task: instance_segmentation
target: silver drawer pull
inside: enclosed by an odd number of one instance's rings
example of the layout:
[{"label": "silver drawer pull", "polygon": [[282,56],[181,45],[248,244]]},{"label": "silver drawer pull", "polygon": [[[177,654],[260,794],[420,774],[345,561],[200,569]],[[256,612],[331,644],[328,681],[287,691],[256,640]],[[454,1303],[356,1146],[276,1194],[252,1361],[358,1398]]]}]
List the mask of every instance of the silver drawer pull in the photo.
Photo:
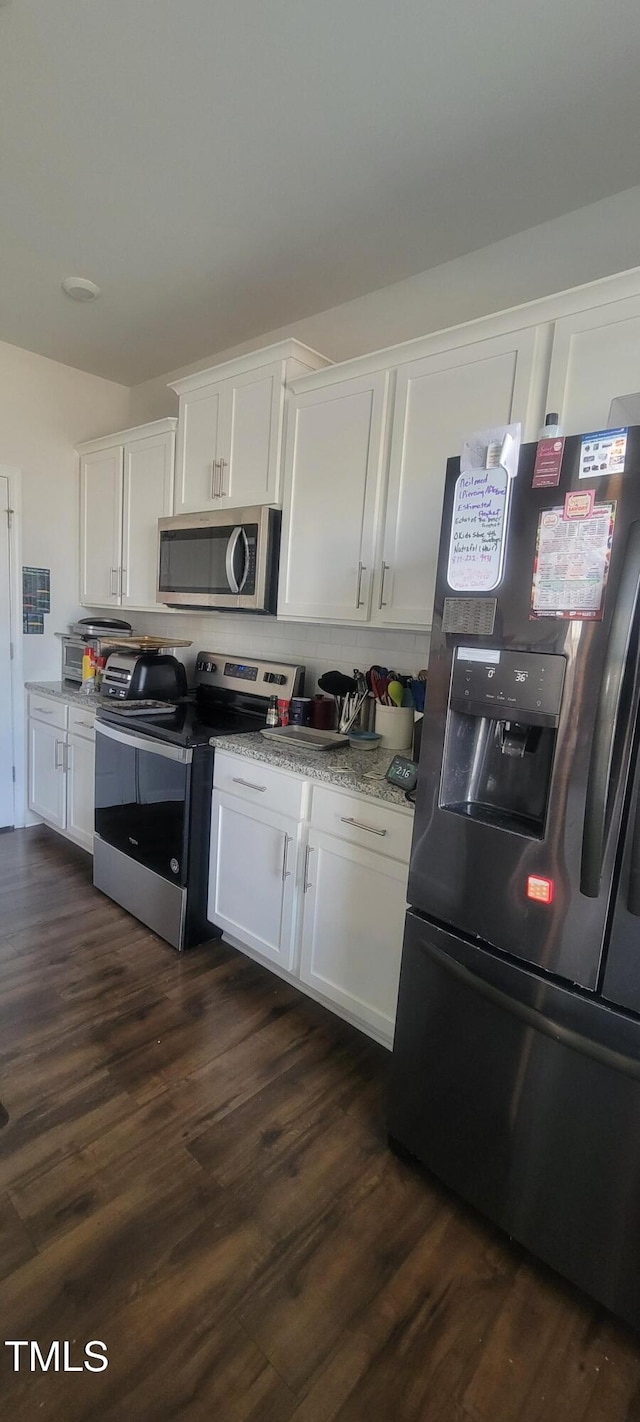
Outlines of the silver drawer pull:
[{"label": "silver drawer pull", "polygon": [[233,777],[233,782],[262,793],[266,791],[267,787],[263,785],[259,785],[245,780],[245,779],[238,777]]},{"label": "silver drawer pull", "polygon": [[34,715],[41,716],[50,716],[54,713],[52,710],[43,708],[37,706],[34,710]]},{"label": "silver drawer pull", "polygon": [[307,843],[305,850],[305,854],[303,876],[303,893],[306,894],[313,886],[308,879],[308,875],[310,856],[313,851],[313,847]]},{"label": "silver drawer pull", "polygon": [[283,860],[282,867],[282,880],[284,883],[289,876],[290,878],[290,872],[287,867],[288,853],[289,845],[291,837],[285,832],[284,835]]},{"label": "silver drawer pull", "polygon": [[344,823],[380,837],[386,836],[387,830],[372,827],[357,821],[353,818],[347,817],[340,817],[342,823]]}]

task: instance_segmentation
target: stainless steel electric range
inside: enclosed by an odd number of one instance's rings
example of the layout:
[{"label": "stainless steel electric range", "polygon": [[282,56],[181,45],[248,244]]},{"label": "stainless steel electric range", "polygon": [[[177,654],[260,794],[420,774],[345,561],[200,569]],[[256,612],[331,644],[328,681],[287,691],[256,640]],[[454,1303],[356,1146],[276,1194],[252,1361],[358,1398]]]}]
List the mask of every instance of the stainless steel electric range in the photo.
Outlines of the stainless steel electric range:
[{"label": "stainless steel electric range", "polygon": [[232,657],[223,653],[199,652],[193,694],[179,702],[99,705],[96,721],[94,885],[179,950],[221,935],[206,917],[214,747],[209,744],[212,735],[247,733],[265,725],[269,697],[274,694],[289,699],[304,690],[304,667],[287,663]]}]

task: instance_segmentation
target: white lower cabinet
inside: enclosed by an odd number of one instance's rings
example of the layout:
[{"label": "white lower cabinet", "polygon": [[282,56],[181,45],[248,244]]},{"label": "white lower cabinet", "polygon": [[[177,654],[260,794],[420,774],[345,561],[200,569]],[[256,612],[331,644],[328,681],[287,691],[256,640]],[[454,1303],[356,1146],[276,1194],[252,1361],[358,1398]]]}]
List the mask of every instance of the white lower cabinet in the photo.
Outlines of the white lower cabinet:
[{"label": "white lower cabinet", "polygon": [[208,916],[236,946],[265,962],[385,1045],[392,1045],[404,926],[411,827],[410,813],[382,801],[306,781],[305,777],[219,750],[215,758],[209,881]]},{"label": "white lower cabinet", "polygon": [[293,968],[294,946],[294,909],[299,822],[261,805],[247,804],[238,797],[214,789],[212,809],[208,919],[264,958],[288,971]]},{"label": "white lower cabinet", "polygon": [[95,741],[88,737],[69,733],[66,748],[66,829],[68,836],[92,853],[93,847],[95,795],[94,787],[95,773]]},{"label": "white lower cabinet", "polygon": [[66,732],[57,727],[34,719],[29,720],[29,808],[55,827],[64,828],[66,819],[66,804],[64,759]]},{"label": "white lower cabinet", "polygon": [[402,863],[311,828],[306,849],[304,872],[300,980],[371,1030],[377,1038],[391,1044],[394,1028],[406,904],[407,867]]},{"label": "white lower cabinet", "polygon": [[95,733],[92,714],[54,699],[31,696],[28,728],[29,784],[28,807],[51,827],[57,829],[89,852],[93,852],[94,816]]}]

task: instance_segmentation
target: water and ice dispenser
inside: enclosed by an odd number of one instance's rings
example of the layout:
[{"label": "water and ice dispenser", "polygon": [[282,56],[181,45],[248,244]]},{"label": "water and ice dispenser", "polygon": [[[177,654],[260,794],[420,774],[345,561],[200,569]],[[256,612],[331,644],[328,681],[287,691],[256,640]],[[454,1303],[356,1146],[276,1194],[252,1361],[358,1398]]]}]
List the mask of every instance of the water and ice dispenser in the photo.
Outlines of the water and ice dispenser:
[{"label": "water and ice dispenser", "polygon": [[539,838],[543,836],[548,803],[566,663],[562,655],[458,646],[455,650],[451,681],[439,803],[442,808],[511,831]]}]

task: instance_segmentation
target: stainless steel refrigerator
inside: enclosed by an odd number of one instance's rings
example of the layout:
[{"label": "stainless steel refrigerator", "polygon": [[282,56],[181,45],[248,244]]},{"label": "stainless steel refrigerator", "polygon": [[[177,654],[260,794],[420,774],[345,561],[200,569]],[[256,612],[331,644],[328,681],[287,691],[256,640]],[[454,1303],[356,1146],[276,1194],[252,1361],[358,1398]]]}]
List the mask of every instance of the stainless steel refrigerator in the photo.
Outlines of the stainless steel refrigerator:
[{"label": "stainless steel refrigerator", "polygon": [[[504,503],[497,556],[495,507],[488,502],[486,573],[481,572],[483,499],[464,523],[459,459],[448,462],[439,555],[392,1074],[389,1132],[392,1145],[418,1160],[522,1244],[636,1327],[640,1327],[640,768],[639,756],[640,426],[620,434],[622,459],[610,459],[610,442],[587,436],[567,437],[555,472],[536,465],[537,445],[524,446]],[[451,572],[453,550],[463,550],[470,546],[468,582]]]}]

